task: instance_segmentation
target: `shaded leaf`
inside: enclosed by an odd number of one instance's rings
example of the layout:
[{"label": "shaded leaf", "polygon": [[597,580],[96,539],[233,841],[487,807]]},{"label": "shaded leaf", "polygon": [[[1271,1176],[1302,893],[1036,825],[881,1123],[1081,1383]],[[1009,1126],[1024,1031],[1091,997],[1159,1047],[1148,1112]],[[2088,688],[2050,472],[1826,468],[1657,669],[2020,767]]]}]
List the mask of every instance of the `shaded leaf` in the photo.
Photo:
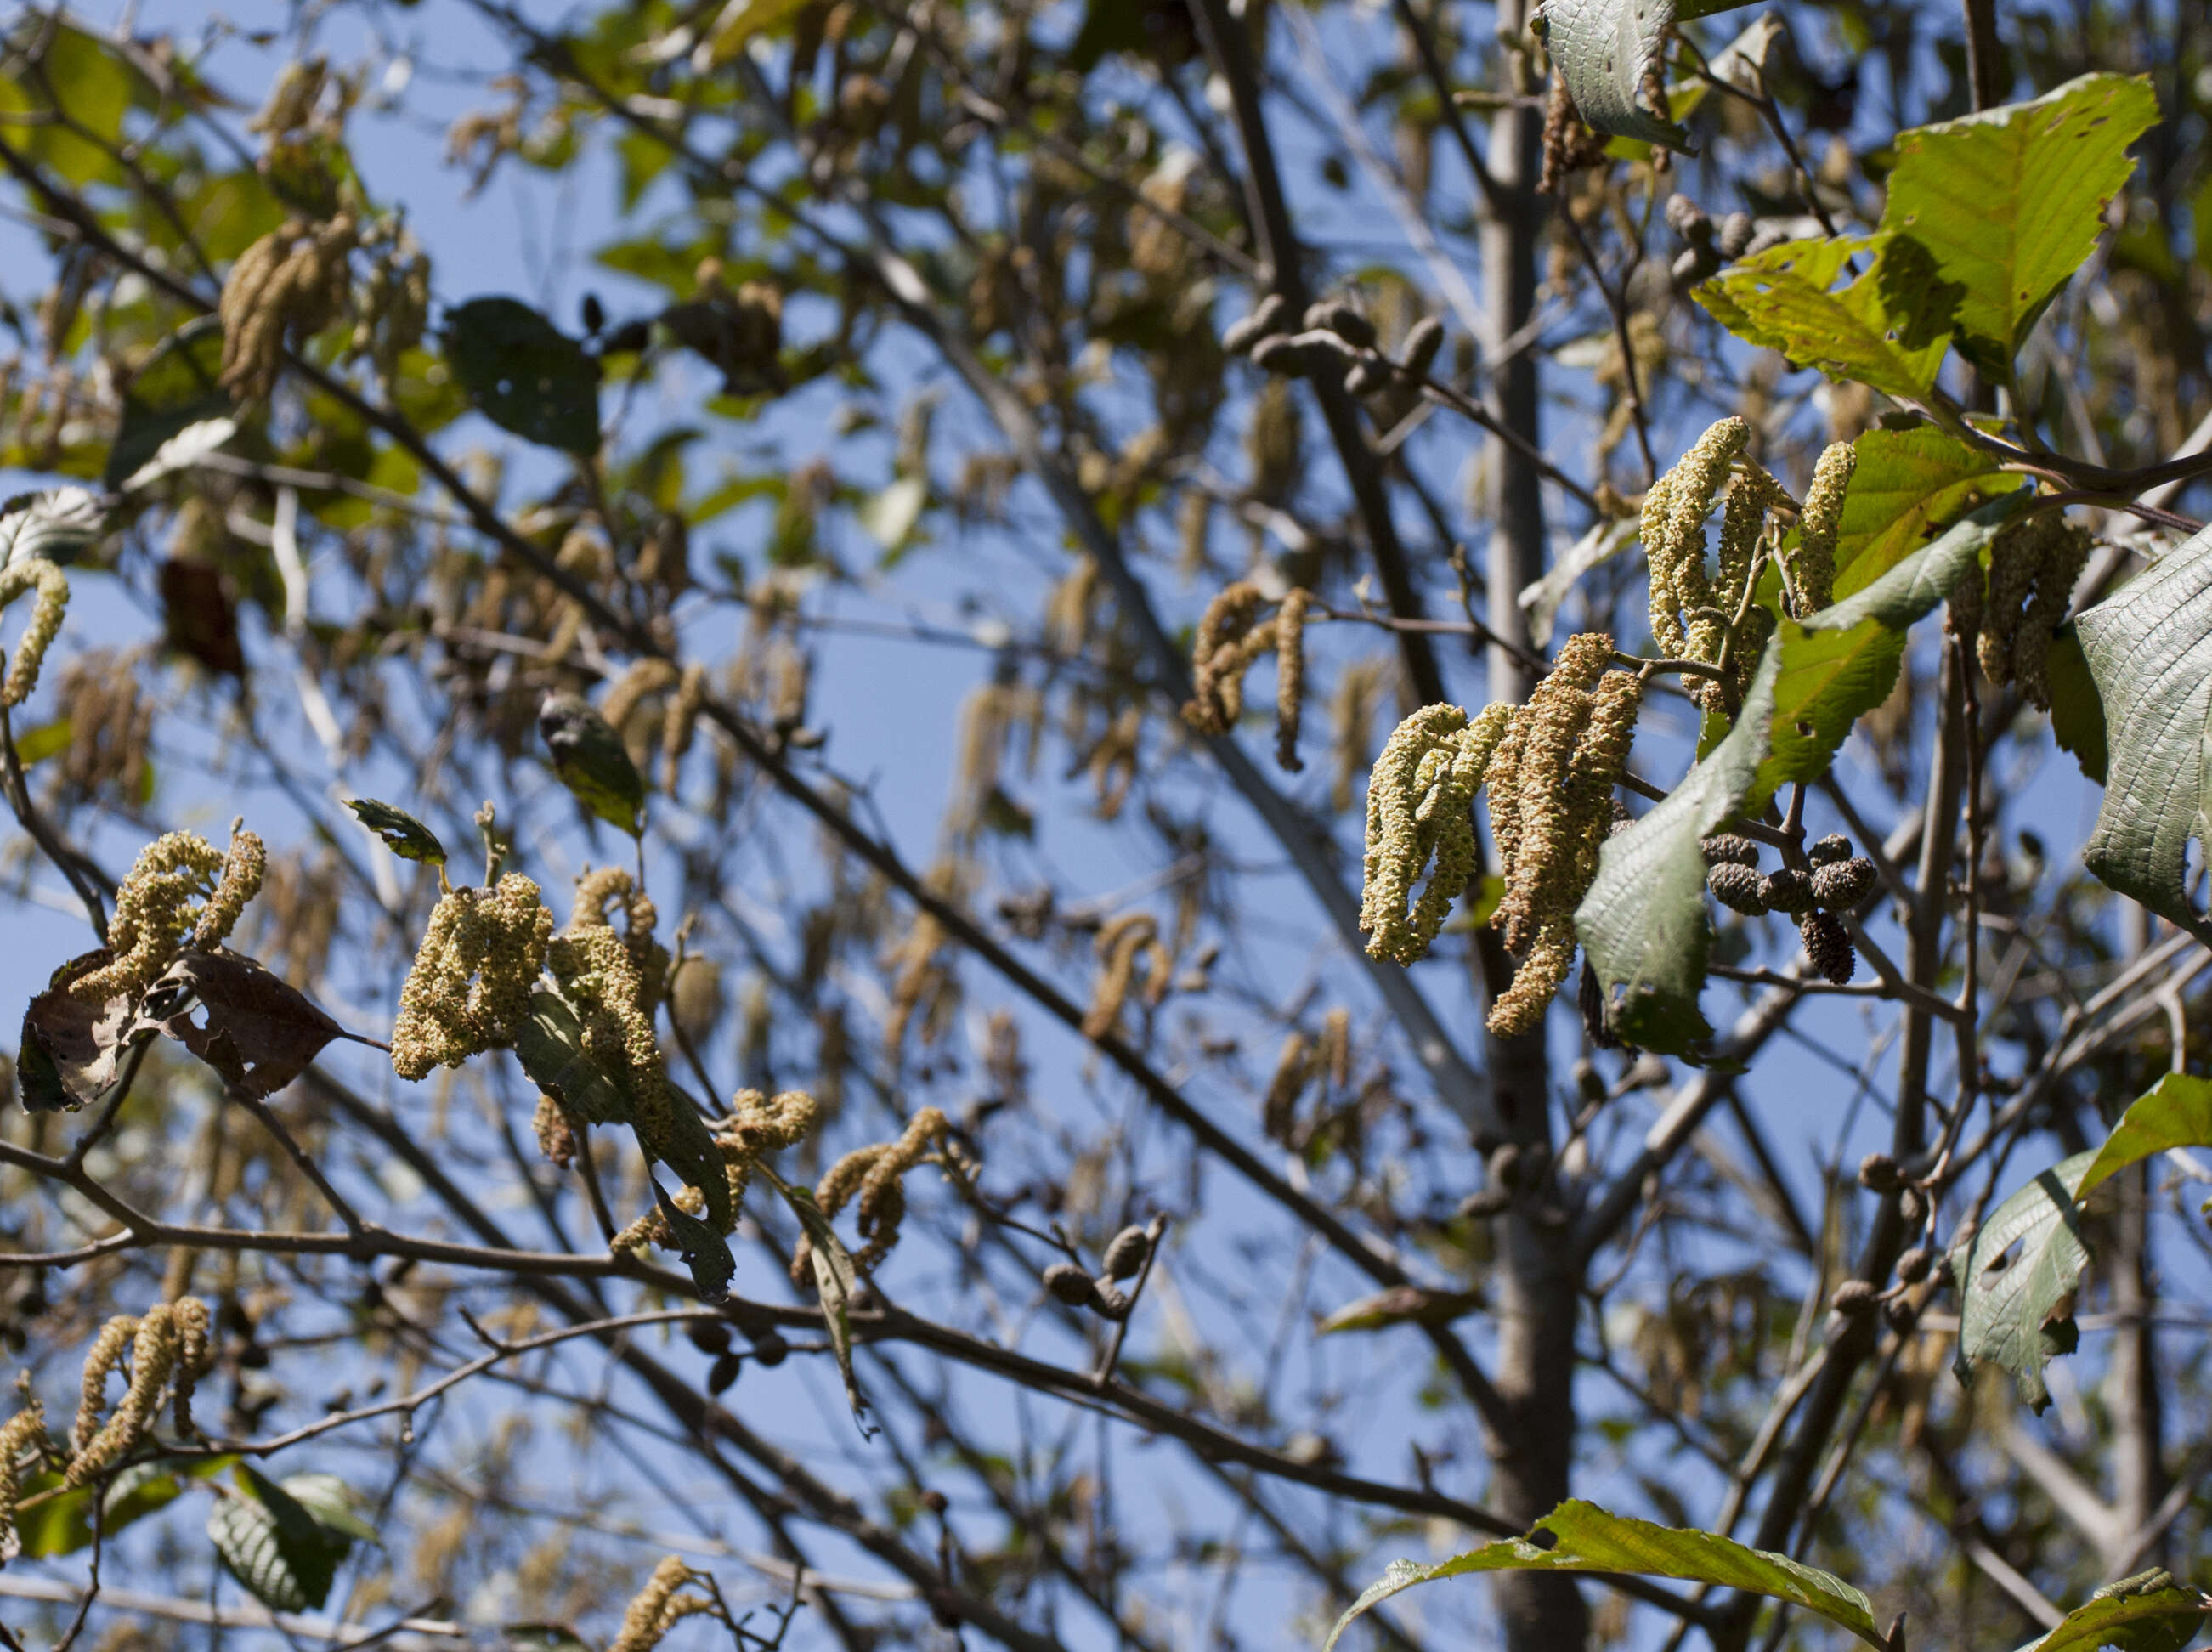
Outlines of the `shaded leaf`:
[{"label": "shaded leaf", "polygon": [[2160,118],[2149,79],[2094,73],[2075,79],[2042,97],[1901,133],[1896,142],[1897,164],[1888,180],[1883,228],[1926,250],[1939,277],[1958,288],[1955,317],[1960,349],[1984,371],[2008,380],[2013,355],[2049,300],[2094,250],[2108,205],[2133,172],[2127,147]]},{"label": "shaded leaf", "polygon": [[2058,632],[2047,655],[2045,668],[2051,695],[2051,719],[2054,739],[2060,749],[2074,756],[2084,776],[2101,786],[2106,783],[2109,759],[2104,710],[2075,625],[2069,624]]},{"label": "shaded leaf", "polygon": [[[1816,367],[1835,381],[1856,380],[1899,399],[1917,400],[1930,389],[1948,344],[1940,290],[1928,283],[1893,243],[1879,236],[1784,243],[1740,261],[1692,289],[1692,295],[1726,327],[1748,342],[1778,350],[1800,367]],[[1839,290],[1829,290],[1850,259],[1872,257],[1873,265]]]},{"label": "shaded leaf", "polygon": [[2081,1229],[2075,1194],[2095,1154],[2083,1151],[2041,1173],[2005,1200],[1950,1260],[1960,1300],[1960,1326],[1954,1370],[1962,1384],[1970,1382],[1976,1364],[1993,1362],[2013,1372],[2021,1398],[2039,1413],[2051,1401],[2042,1371],[2050,1359],[2075,1351],[2079,1337],[2073,1314],[2075,1288],[2090,1254]]},{"label": "shaded leaf", "polygon": [[360,1499],[339,1476],[321,1473],[307,1473],[286,1477],[281,1483],[284,1491],[299,1502],[325,1531],[339,1534],[356,1540],[375,1542],[376,1530],[358,1512]]},{"label": "shaded leaf", "polygon": [[100,1496],[100,1523],[104,1539],[109,1540],[134,1522],[164,1508],[181,1495],[188,1480],[209,1478],[238,1463],[234,1455],[214,1457],[157,1461],[131,1465],[113,1476],[102,1492],[95,1486],[69,1487],[60,1473],[46,1472],[27,1478],[22,1488],[24,1501],[16,1517],[21,1554],[33,1558],[47,1558],[88,1548],[94,1536],[92,1518],[95,1496]]},{"label": "shaded leaf", "polygon": [[324,1525],[295,1495],[248,1465],[240,1463],[233,1473],[235,1489],[223,1488],[208,1520],[208,1532],[226,1568],[251,1594],[274,1611],[300,1611],[320,1607],[325,1601],[338,1564],[349,1551],[354,1539],[347,1533]]},{"label": "shaded leaf", "polygon": [[167,557],[161,564],[158,579],[164,617],[167,645],[218,674],[243,677],[246,668],[235,604],[217,567],[180,557]]},{"label": "shaded leaf", "polygon": [[264,1098],[293,1082],[329,1042],[344,1034],[342,1027],[296,989],[251,958],[226,951],[207,952],[183,951],[145,995],[140,1025],[156,1027],[216,1071],[228,1084],[251,1099]]},{"label": "shaded leaf", "polygon": [[2121,1170],[2172,1148],[2212,1145],[2212,1081],[2180,1073],[2170,1073],[2127,1108],[2075,1188],[2077,1201],[2085,1200],[2095,1187]]},{"label": "shaded leaf", "polygon": [[658,1207],[678,1242],[681,1255],[703,1301],[712,1304],[726,1299],[734,1272],[734,1260],[721,1232],[708,1222],[687,1213],[671,1198],[654,1178],[653,1184]]},{"label": "shaded leaf", "polygon": [[448,312],[444,335],[447,360],[474,404],[496,424],[533,442],[582,456],[594,452],[599,445],[598,395],[600,371],[598,361],[579,342],[562,333],[538,310],[509,297],[487,297],[470,301]]},{"label": "shaded leaf", "polygon": [[104,947],[74,957],[55,972],[47,988],[32,999],[25,1012],[18,1057],[19,1089],[25,1109],[33,1112],[77,1108],[98,1099],[115,1083],[126,1048],[151,1033],[133,1026],[135,1005],[128,995],[115,995],[94,1003],[71,994],[69,985],[106,964],[113,955]]},{"label": "shaded leaf", "polygon": [[405,859],[439,866],[447,863],[447,851],[437,835],[415,817],[381,801],[362,799],[344,799],[345,806],[394,853]]},{"label": "shaded leaf", "polygon": [[1698,1006],[1710,940],[1705,905],[1705,865],[1698,842],[1740,811],[1768,755],[1768,728],[1774,701],[1779,651],[1770,642],[1734,728],[1662,802],[1601,847],[1599,872],[1575,915],[1577,933],[1605,993],[1609,1024],[1626,1042],[1660,1053],[1684,1054],[1712,1033]]},{"label": "shaded leaf", "polygon": [[620,736],[590,703],[574,693],[549,694],[540,708],[538,727],[551,756],[556,778],[593,814],[635,837],[640,835],[645,791],[643,780]]},{"label": "shaded leaf", "polygon": [[123,388],[120,427],[107,457],[102,484],[111,490],[133,490],[158,479],[157,461],[163,475],[179,467],[185,449],[171,447],[190,431],[201,431],[195,442],[206,440],[216,424],[231,422],[232,400],[220,385],[222,333],[219,317],[210,316],[192,320],[158,344]]},{"label": "shaded leaf", "polygon": [[15,495],[0,505],[0,566],[37,557],[58,564],[69,564],[101,537],[105,513],[97,498],[83,488],[66,487],[57,489]]},{"label": "shaded leaf", "polygon": [[859,1285],[854,1261],[810,1189],[788,1183],[769,1165],[757,1162],[754,1173],[765,1178],[786,1200],[806,1231],[819,1300],[851,1409],[865,1436],[873,1432],[866,1421],[866,1406],[853,1367],[849,1303]]},{"label": "shaded leaf", "polygon": [[1689,135],[1681,125],[1647,111],[1640,99],[1644,82],[1675,20],[1675,0],[1549,0],[1542,12],[1546,45],[1582,120],[1595,131],[1686,151]]},{"label": "shaded leaf", "polygon": [[1480,1292],[1445,1291],[1413,1285],[1394,1286],[1346,1304],[1321,1320],[1316,1327],[1317,1334],[1382,1329],[1409,1322],[1433,1325],[1445,1324],[1482,1308],[1485,1301]]},{"label": "shaded leaf", "polygon": [[2022,1649],[2021,1652],[2097,1652],[2097,1649],[2112,1647],[2125,1652],[2179,1652],[2194,1640],[2212,1612],[2212,1598],[2196,1589],[2174,1586],[2169,1575],[2160,1572],[2146,1575],[2146,1581],[2163,1579],[2167,1586],[2131,1589],[2120,1586],[2100,1594],[2066,1616],[2044,1637]]},{"label": "shaded leaf", "polygon": [[517,1032],[514,1051],[530,1079],[571,1113],[593,1124],[635,1124],[635,1098],[627,1084],[605,1072],[586,1051],[582,1018],[559,988],[543,981],[532,993],[530,1013]]},{"label": "shaded leaf", "polygon": [[2206,761],[2207,727],[2212,727],[2212,530],[2200,531],[2077,620],[2078,638],[2102,707],[2107,746],[2107,786],[2083,862],[2104,884],[2210,942],[2212,927],[2190,904],[2184,882],[2189,840],[2204,836],[2212,796],[2212,772]]},{"label": "shaded leaf", "polygon": [[1502,1540],[1433,1565],[1399,1560],[1339,1619],[1324,1649],[1333,1646],[1352,1620],[1379,1602],[1416,1585],[1459,1575],[1518,1570],[1611,1573],[1666,1577],[1741,1590],[1807,1607],[1885,1652],[1890,1644],[1874,1623],[1870,1601],[1863,1593],[1831,1574],[1774,1553],[1756,1550],[1711,1533],[1664,1527],[1613,1514],[1583,1500],[1570,1500],[1538,1523],[1531,1535],[1549,1537],[1548,1547],[1526,1539]]}]

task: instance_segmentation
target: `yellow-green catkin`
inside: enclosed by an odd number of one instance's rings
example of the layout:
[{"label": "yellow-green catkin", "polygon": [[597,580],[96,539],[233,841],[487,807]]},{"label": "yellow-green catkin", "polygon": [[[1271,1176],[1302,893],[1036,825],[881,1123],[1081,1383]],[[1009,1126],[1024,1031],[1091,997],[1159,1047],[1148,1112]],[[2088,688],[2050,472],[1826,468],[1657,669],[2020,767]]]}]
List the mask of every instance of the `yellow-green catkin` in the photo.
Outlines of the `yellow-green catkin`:
[{"label": "yellow-green catkin", "polygon": [[1644,690],[1641,677],[1608,670],[1613,640],[1604,633],[1589,633],[1571,639],[1526,707],[1516,711],[1514,761],[1494,768],[1491,791],[1494,828],[1503,814],[1509,823],[1497,831],[1504,891],[1492,922],[1520,962],[1512,985],[1492,1005],[1486,1023],[1496,1036],[1512,1038],[1534,1031],[1571,970],[1576,947],[1573,914],[1596,874],[1600,847],[1611,829],[1615,790],[1624,773]]},{"label": "yellow-green catkin", "polygon": [[[81,1486],[122,1459],[143,1442],[164,1394],[174,1385],[181,1427],[188,1426],[191,1384],[208,1367],[208,1310],[197,1298],[185,1298],[175,1304],[157,1305],[142,1317],[116,1316],[106,1322],[87,1356],[82,1377],[80,1406],[70,1436],[71,1456],[64,1478],[70,1486]],[[102,1418],[107,1380],[120,1365],[127,1347],[130,1364],[128,1388],[112,1414]]]},{"label": "yellow-green catkin", "polygon": [[1711,426],[1672,469],[1659,478],[1646,496],[1642,513],[1642,531],[1650,572],[1650,613],[1652,635],[1670,658],[1705,658],[1692,649],[1698,624],[1684,617],[1699,608],[1713,606],[1715,595],[1705,566],[1705,522],[1732,465],[1748,444],[1751,428],[1742,418],[1731,416]]},{"label": "yellow-green catkin", "polygon": [[491,889],[465,887],[449,890],[438,902],[403,990],[392,1042],[393,1070],[404,1078],[417,1082],[436,1066],[457,1067],[472,1054],[511,1044],[528,1011],[531,990],[549,954],[554,920],[532,879],[508,872]]},{"label": "yellow-green catkin", "polygon": [[[1438,704],[1415,712],[1393,732],[1374,767],[1369,787],[1361,931],[1370,935],[1369,955],[1410,964],[1425,954],[1472,872],[1476,855],[1472,804],[1512,722],[1512,707],[1491,705],[1473,719],[1459,707]],[[1417,900],[1413,890],[1425,871],[1430,877]]]},{"label": "yellow-green catkin", "polygon": [[229,858],[194,833],[172,831],[143,849],[118,891],[108,936],[109,962],[71,982],[68,991],[82,1002],[98,1003],[117,996],[142,994],[169,966],[185,935],[208,914],[206,907]]},{"label": "yellow-green catkin", "polygon": [[46,655],[63,623],[70,592],[65,576],[59,568],[41,557],[27,557],[0,568],[0,610],[29,590],[36,593],[31,620],[15,647],[3,681],[0,679],[0,707],[12,709],[24,702],[34,690]]},{"label": "yellow-green catkin", "polygon": [[1796,593],[1799,619],[1829,605],[1833,600],[1836,550],[1844,499],[1858,459],[1853,445],[1839,442],[1826,446],[1817,462],[1800,517],[1798,547],[1790,566]]},{"label": "yellow-green catkin", "polygon": [[266,847],[257,835],[234,829],[216,888],[210,896],[190,938],[194,950],[206,951],[220,945],[228,938],[245,907],[260,890],[266,872]]},{"label": "yellow-green catkin", "polygon": [[1109,922],[1099,931],[1093,949],[1102,965],[1082,1028],[1086,1038],[1101,1039],[1115,1029],[1134,981],[1139,961],[1149,961],[1146,994],[1155,1004],[1164,995],[1170,963],[1159,944],[1158,920],[1148,913],[1126,913]]},{"label": "yellow-green catkin", "polygon": [[[843,1156],[824,1174],[815,1189],[816,1201],[826,1217],[833,1218],[857,1197],[857,1229],[866,1245],[853,1255],[855,1268],[863,1272],[873,1271],[896,1246],[906,1207],[901,1177],[921,1164],[933,1158],[957,1176],[962,1169],[947,1118],[939,1109],[931,1107],[917,1111],[896,1140],[859,1148]],[[809,1258],[803,1254],[794,1259],[793,1275],[799,1278]]]},{"label": "yellow-green catkin", "polygon": [[[582,1017],[584,1048],[605,1072],[617,1076],[633,1100],[635,1124],[642,1146],[654,1157],[666,1159],[673,1147],[674,1099],[667,1090],[664,1058],[652,1023],[665,981],[668,954],[652,938],[653,907],[620,868],[587,873],[580,882],[569,926],[547,949],[546,965]],[[618,937],[607,919],[606,907],[617,900],[626,908],[627,932]]]},{"label": "yellow-green catkin", "polygon": [[657,1565],[647,1584],[629,1604],[620,1629],[608,1652],[653,1652],[674,1625],[687,1617],[715,1612],[714,1601],[704,1594],[678,1593],[687,1584],[703,1576],[675,1555],[665,1556]]},{"label": "yellow-green catkin", "polygon": [[15,1548],[16,1540],[16,1510],[21,1498],[22,1483],[18,1461],[24,1451],[43,1440],[46,1424],[43,1409],[36,1398],[27,1395],[25,1406],[0,1427],[0,1558],[4,1558]]},{"label": "yellow-green catkin", "polygon": [[2039,513],[2008,525],[1991,544],[1987,597],[1979,616],[1978,657],[1985,675],[1996,684],[2016,683],[2032,703],[2046,711],[2051,704],[2046,661],[2056,629],[2064,617],[2087,559],[2092,536],[2055,513]]}]

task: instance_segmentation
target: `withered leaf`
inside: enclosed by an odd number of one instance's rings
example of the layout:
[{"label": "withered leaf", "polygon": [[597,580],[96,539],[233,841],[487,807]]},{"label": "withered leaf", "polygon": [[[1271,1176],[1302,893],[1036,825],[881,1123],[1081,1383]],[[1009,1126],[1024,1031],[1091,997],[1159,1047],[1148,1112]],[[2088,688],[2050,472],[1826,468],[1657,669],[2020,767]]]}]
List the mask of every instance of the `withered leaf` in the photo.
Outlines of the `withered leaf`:
[{"label": "withered leaf", "polygon": [[167,644],[215,673],[243,677],[246,667],[240,644],[236,607],[216,568],[173,556],[161,562],[159,577]]},{"label": "withered leaf", "polygon": [[340,1025],[288,983],[252,959],[228,951],[187,951],[182,953],[146,994],[139,1023],[175,1038],[218,1072],[227,1084],[252,1100],[265,1097],[294,1081],[328,1042],[343,1035]]},{"label": "withered leaf", "polygon": [[55,972],[47,988],[30,1000],[24,1018],[17,1065],[22,1104],[28,1112],[74,1109],[99,1098],[115,1082],[123,1056],[134,1037],[147,1036],[133,1024],[133,1004],[128,996],[118,995],[101,1001],[88,1001],[71,995],[69,985],[108,963],[112,954],[103,947],[70,959]]}]

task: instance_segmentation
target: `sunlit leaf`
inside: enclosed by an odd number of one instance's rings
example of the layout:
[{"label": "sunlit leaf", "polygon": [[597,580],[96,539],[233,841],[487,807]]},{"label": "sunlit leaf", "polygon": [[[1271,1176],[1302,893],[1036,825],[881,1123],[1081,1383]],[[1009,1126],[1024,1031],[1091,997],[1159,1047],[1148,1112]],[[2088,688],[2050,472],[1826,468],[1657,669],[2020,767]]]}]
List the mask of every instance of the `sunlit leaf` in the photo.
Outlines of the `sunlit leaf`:
[{"label": "sunlit leaf", "polygon": [[1419,1585],[1455,1576],[1522,1570],[1620,1574],[1671,1578],[1745,1591],[1808,1608],[1884,1652],[1891,1646],[1873,1620],[1871,1604],[1863,1593],[1832,1575],[1778,1554],[1757,1550],[1708,1532],[1668,1527],[1613,1514],[1585,1501],[1566,1501],[1536,1525],[1530,1537],[1499,1540],[1433,1565],[1399,1560],[1338,1619],[1324,1648],[1327,1652],[1357,1617],[1384,1600]]},{"label": "sunlit leaf", "polygon": [[2119,1171],[2172,1148],[2212,1145],[2212,1081],[2181,1073],[2169,1073],[2128,1108],[2084,1173],[2075,1193],[2077,1200],[2085,1200],[2094,1188]]},{"label": "sunlit leaf", "polygon": [[446,865],[448,855],[441,840],[419,819],[392,805],[369,799],[344,799],[345,806],[395,854],[404,859],[435,865]]},{"label": "sunlit leaf", "polygon": [[1644,83],[1675,21],[1675,0],[1550,0],[1543,10],[1546,45],[1583,123],[1599,131],[1679,149],[1687,149],[1688,135],[1685,128],[1644,108],[1642,94]]},{"label": "sunlit leaf", "polygon": [[[1946,292],[1928,277],[1925,253],[1887,237],[1861,236],[1784,243],[1743,259],[1692,289],[1692,295],[1725,326],[1750,343],[1778,350],[1798,366],[1817,367],[1833,380],[1857,382],[1908,402],[1924,397],[1933,385],[1949,342]],[[1852,260],[1871,264],[1839,289],[1831,288]]]},{"label": "sunlit leaf", "polygon": [[2096,1652],[2102,1648],[2118,1648],[2122,1652],[2179,1652],[2194,1641],[2212,1613],[2212,1599],[2196,1588],[2176,1586],[2171,1576],[2161,1570],[2146,1573],[2135,1588],[2124,1583],[2101,1591],[2021,1652]]},{"label": "sunlit leaf", "polygon": [[860,1389],[852,1362],[850,1302],[860,1284],[853,1259],[809,1189],[788,1183],[769,1165],[757,1163],[756,1174],[764,1178],[785,1200],[806,1230],[819,1301],[851,1408],[864,1433],[871,1432],[866,1422],[866,1405]]},{"label": "sunlit leaf", "polygon": [[1888,178],[1883,228],[1927,249],[1938,279],[1956,288],[1955,319],[1960,346],[1985,372],[2008,378],[2013,355],[2051,297],[2094,250],[2107,208],[2133,172],[2127,148],[2160,118],[2150,78],[2094,73],[2075,79],[2042,97],[1904,132],[1896,140],[1896,167]]}]

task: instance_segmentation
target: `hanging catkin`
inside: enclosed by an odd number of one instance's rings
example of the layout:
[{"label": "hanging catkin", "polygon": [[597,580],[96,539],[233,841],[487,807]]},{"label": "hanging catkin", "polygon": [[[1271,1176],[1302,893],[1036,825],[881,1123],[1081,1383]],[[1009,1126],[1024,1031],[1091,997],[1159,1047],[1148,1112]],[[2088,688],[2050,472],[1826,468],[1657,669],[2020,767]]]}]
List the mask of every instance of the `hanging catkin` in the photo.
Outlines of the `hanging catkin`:
[{"label": "hanging catkin", "polygon": [[[1512,721],[1514,708],[1500,704],[1487,708],[1471,721],[1461,708],[1438,704],[1414,713],[1395,731],[1375,764],[1369,789],[1361,930],[1370,935],[1369,955],[1410,964],[1424,955],[1472,872],[1476,855],[1471,805]],[[1409,911],[1414,885],[1426,871],[1429,881]]]},{"label": "hanging catkin", "polygon": [[28,590],[37,592],[31,619],[13,653],[4,680],[0,682],[0,706],[11,709],[23,703],[34,690],[46,652],[61,628],[70,594],[66,578],[59,568],[42,558],[31,556],[0,567],[0,610]]}]

